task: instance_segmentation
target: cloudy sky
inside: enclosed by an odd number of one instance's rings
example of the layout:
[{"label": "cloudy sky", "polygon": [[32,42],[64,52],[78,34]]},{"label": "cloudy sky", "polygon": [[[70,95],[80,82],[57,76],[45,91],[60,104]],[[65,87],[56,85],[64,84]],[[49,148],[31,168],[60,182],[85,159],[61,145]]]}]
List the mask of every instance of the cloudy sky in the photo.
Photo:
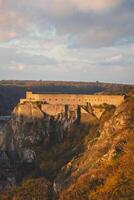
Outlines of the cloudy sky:
[{"label": "cloudy sky", "polygon": [[58,80],[91,81],[97,80],[107,82],[134,83],[134,0],[51,0],[0,0],[0,79],[17,79]]}]

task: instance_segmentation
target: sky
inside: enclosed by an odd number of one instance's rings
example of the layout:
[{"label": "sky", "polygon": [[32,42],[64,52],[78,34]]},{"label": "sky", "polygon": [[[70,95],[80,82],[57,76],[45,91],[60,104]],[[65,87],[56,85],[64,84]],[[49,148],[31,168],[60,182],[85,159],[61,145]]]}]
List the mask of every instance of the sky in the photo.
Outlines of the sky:
[{"label": "sky", "polygon": [[51,0],[0,0],[0,79],[31,80],[53,80],[76,81],[98,81],[107,82],[134,83],[134,0]]}]

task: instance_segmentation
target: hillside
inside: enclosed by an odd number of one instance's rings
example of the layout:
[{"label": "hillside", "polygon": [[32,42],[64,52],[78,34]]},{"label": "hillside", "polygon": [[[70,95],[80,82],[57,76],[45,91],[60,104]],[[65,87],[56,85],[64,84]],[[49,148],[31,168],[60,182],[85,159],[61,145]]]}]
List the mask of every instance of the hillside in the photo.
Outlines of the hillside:
[{"label": "hillside", "polygon": [[[67,120],[63,112],[58,121],[56,116],[51,119],[42,113],[38,104],[33,104],[25,103],[16,107],[12,115],[12,119],[3,130],[6,134],[4,138],[1,135],[0,142],[1,149],[7,148],[9,152],[8,156],[12,161],[14,158],[19,161],[19,166],[16,162],[16,170],[19,170],[20,177],[18,178],[19,186],[9,189],[1,194],[1,200],[45,200],[49,199],[70,200],[74,199],[81,200],[109,200],[127,200],[125,199],[133,200],[134,194],[134,167],[134,159],[133,155],[134,147],[134,142],[133,138],[134,130],[134,98],[132,97],[127,99],[117,108],[113,106],[105,105],[103,113],[99,120],[92,111],[92,109],[87,113],[81,115],[80,122],[75,116],[75,109],[71,116],[71,121],[65,126]],[[5,180],[8,182],[7,175],[5,175]],[[13,157],[18,154],[18,157]],[[67,130],[63,128],[68,127]]]},{"label": "hillside", "polygon": [[105,199],[117,200],[124,199],[133,199],[134,195],[134,157],[133,158],[134,142],[133,138],[134,130],[134,99],[130,99],[115,110],[114,114],[109,113],[109,118],[105,122],[103,121],[107,114],[105,112],[100,121],[100,125],[98,130],[99,134],[99,137],[89,141],[89,135],[85,139],[85,149],[83,153],[79,158],[74,159],[70,161],[69,165],[64,166],[64,167],[55,180],[56,190],[60,191],[59,200],[82,199],[92,199],[90,200]]}]

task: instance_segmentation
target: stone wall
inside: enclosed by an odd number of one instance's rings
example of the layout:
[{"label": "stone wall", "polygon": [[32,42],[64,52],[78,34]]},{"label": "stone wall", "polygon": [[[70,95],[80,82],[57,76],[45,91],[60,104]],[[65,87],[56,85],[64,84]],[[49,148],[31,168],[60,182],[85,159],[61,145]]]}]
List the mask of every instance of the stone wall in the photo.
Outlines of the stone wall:
[{"label": "stone wall", "polygon": [[21,103],[27,101],[41,101],[49,103],[47,104],[51,104],[70,105],[87,105],[87,103],[89,103],[93,106],[94,105],[99,105],[104,103],[109,104],[111,104],[117,106],[121,104],[124,100],[124,96],[118,95],[82,95],[76,94],[78,95],[72,94],[34,94],[31,92],[27,92],[26,95],[26,99],[22,99],[21,102]]}]

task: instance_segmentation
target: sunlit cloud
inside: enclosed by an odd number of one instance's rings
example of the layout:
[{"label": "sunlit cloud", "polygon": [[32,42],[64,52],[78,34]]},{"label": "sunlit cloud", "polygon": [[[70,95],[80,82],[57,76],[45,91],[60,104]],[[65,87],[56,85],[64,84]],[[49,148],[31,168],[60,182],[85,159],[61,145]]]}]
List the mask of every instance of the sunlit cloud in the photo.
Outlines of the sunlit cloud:
[{"label": "sunlit cloud", "polygon": [[15,39],[15,38],[21,36],[19,35],[23,35],[23,33],[26,29],[28,25],[28,20],[25,19],[25,17],[13,11],[2,11],[0,15],[0,41],[3,41]]},{"label": "sunlit cloud", "polygon": [[9,69],[18,71],[22,71],[26,68],[25,64],[21,63],[17,63],[14,61],[10,62],[13,64],[9,67]]},{"label": "sunlit cloud", "polygon": [[119,5],[119,2],[120,4],[122,0],[96,0],[92,1],[82,0],[72,0],[73,4],[74,2],[75,4],[80,10],[87,11],[91,10],[96,11],[104,11],[106,8],[106,10]]},{"label": "sunlit cloud", "polygon": [[44,10],[50,13],[52,13],[56,15],[61,15],[66,14],[70,12],[76,11],[78,11],[76,10],[85,12],[92,11],[98,12],[102,11],[109,10],[109,9],[119,5],[124,0],[93,0],[95,1],[88,0],[90,1],[84,0],[70,0],[66,1],[62,0],[52,0],[54,1],[48,0],[40,0],[39,3],[39,5],[43,6]]},{"label": "sunlit cloud", "polygon": [[6,32],[0,31],[0,41],[3,41],[15,39],[17,37],[17,33],[15,32],[8,32],[10,31]]}]

